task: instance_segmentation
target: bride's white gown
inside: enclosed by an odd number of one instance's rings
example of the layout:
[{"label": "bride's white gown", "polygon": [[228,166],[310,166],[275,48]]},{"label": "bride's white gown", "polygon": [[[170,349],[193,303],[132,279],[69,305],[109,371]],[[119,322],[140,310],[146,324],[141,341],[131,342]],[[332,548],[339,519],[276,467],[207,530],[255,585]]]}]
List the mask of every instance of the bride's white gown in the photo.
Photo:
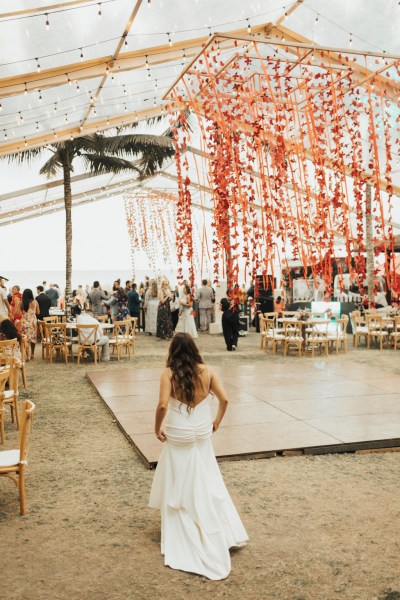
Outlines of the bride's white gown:
[{"label": "bride's white gown", "polygon": [[213,580],[225,579],[229,574],[231,566],[229,547],[245,545],[248,537],[239,516],[223,481],[215,456],[211,440],[213,426],[208,396],[188,412],[187,406],[174,398],[170,399],[165,431],[167,439],[160,457],[153,481],[149,502],[149,506],[161,510],[161,552],[164,556],[164,563],[172,568],[199,574]]},{"label": "bride's white gown", "polygon": [[175,330],[177,332],[189,333],[193,339],[198,337],[197,331],[194,318],[192,314],[193,310],[192,307],[181,306],[181,312],[177,326]]}]

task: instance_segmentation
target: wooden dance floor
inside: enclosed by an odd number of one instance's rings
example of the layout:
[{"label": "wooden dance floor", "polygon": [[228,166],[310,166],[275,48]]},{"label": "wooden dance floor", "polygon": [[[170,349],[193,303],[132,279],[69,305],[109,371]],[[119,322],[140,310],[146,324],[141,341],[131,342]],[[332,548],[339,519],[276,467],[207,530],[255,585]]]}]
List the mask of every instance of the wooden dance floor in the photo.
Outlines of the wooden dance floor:
[{"label": "wooden dance floor", "polygon": [[[228,393],[230,404],[220,429],[212,439],[218,459],[257,458],[296,453],[318,454],[400,446],[400,376],[357,363],[346,364],[320,360],[310,362],[299,359],[298,363],[232,366],[216,367]],[[111,371],[92,371],[87,376],[147,466],[151,468],[156,465],[162,445],[154,436],[154,414],[158,399],[160,369],[136,369],[129,365],[124,368]],[[215,413],[217,408],[217,399],[211,404]]]}]

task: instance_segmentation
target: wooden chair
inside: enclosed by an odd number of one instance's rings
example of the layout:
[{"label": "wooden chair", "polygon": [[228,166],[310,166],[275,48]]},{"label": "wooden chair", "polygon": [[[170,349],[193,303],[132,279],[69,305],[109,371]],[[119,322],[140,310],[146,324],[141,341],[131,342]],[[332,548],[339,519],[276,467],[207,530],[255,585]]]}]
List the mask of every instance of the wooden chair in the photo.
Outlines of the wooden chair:
[{"label": "wooden chair", "polygon": [[127,319],[126,321],[114,321],[114,331],[113,336],[110,340],[109,344],[112,349],[112,354],[117,353],[117,359],[119,362],[122,353],[122,349],[125,348],[127,354],[130,358],[130,342],[129,337],[130,323]]},{"label": "wooden chair", "polygon": [[47,350],[47,356],[50,360],[51,365],[53,361],[53,354],[55,351],[57,357],[63,354],[65,358],[65,363],[68,364],[68,355],[72,355],[72,344],[67,335],[66,323],[49,323],[45,322],[44,326]]},{"label": "wooden chair", "polygon": [[21,414],[21,427],[19,433],[19,448],[14,450],[0,451],[0,476],[7,477],[14,481],[19,488],[20,504],[20,512],[21,516],[25,514],[26,510],[25,487],[25,469],[27,462],[32,421],[35,410],[35,406],[31,401],[27,400],[23,402]]},{"label": "wooden chair", "polygon": [[276,349],[278,344],[283,344],[285,339],[283,334],[283,330],[278,330],[274,325],[274,321],[271,319],[265,319],[265,342],[264,346],[266,352],[268,349],[270,343],[271,345],[273,355],[277,354],[276,353]]},{"label": "wooden chair", "polygon": [[275,327],[277,326],[278,312],[268,312],[263,314],[265,319],[273,321]]},{"label": "wooden chair", "polygon": [[25,390],[27,389],[26,368],[25,364],[26,360],[27,348],[28,343],[27,338],[25,335],[23,335],[20,342],[21,358],[19,369],[20,369],[22,380],[23,385]]},{"label": "wooden chair", "polygon": [[260,338],[260,350],[263,350],[265,346],[266,342],[265,335],[266,337],[266,327],[267,319],[260,315],[259,318]]},{"label": "wooden chair", "polygon": [[4,428],[5,416],[5,411],[4,404],[5,396],[4,392],[5,390],[5,386],[9,378],[10,372],[9,366],[5,366],[0,369],[0,436],[1,444],[4,445],[5,441],[5,432]]},{"label": "wooden chair", "polygon": [[368,333],[368,329],[364,317],[358,316],[352,319],[352,328],[354,320],[353,337],[353,346],[357,348],[359,344],[362,337],[365,337],[365,343],[367,344]]},{"label": "wooden chair", "polygon": [[108,315],[97,315],[96,318],[100,323],[107,323],[108,321]]},{"label": "wooden chair", "polygon": [[299,352],[299,356],[302,356],[302,351],[304,340],[302,333],[302,321],[292,320],[294,321],[290,321],[284,322],[284,356],[288,356],[287,355],[291,347],[294,347]]},{"label": "wooden chair", "polygon": [[93,351],[95,365],[97,364],[97,360],[100,360],[100,349],[97,343],[98,331],[99,325],[93,324],[77,324],[76,328],[78,336],[78,342],[77,361],[80,365],[80,358],[89,350]]},{"label": "wooden chair", "polygon": [[294,318],[296,314],[296,311],[283,311],[283,313],[282,313],[284,318]]},{"label": "wooden chair", "polygon": [[311,351],[312,358],[314,355],[315,348],[319,348],[320,353],[321,355],[323,346],[326,357],[328,354],[329,341],[328,338],[328,323],[313,323],[311,319],[310,326],[306,328],[306,349]]},{"label": "wooden chair", "polygon": [[376,341],[379,340],[380,350],[384,349],[383,348],[383,341],[389,339],[389,332],[383,328],[382,316],[374,315],[367,315],[366,320],[368,333],[367,334],[367,346],[369,350],[371,338]]},{"label": "wooden chair", "polygon": [[53,315],[53,316],[44,317],[43,320],[46,323],[58,323],[59,321],[59,317],[57,315]]},{"label": "wooden chair", "polygon": [[329,343],[332,347],[335,346],[337,355],[339,352],[339,347],[343,349],[344,352],[347,352],[347,327],[349,319],[348,315],[343,314],[341,318],[337,320],[337,326],[335,331],[333,332],[328,331],[328,337]]},{"label": "wooden chair", "polygon": [[15,351],[18,345],[18,341],[17,338],[9,340],[0,340],[0,365],[8,365],[13,357],[14,357]]},{"label": "wooden chair", "polygon": [[38,326],[38,330],[41,343],[42,351],[42,359],[47,358],[48,358],[48,345],[49,341],[46,337],[45,325],[45,321],[41,320],[37,321]]},{"label": "wooden chair", "polygon": [[393,341],[394,345],[394,349],[396,352],[397,348],[397,344],[400,337],[400,316],[396,316],[393,320],[393,329],[391,334],[390,335],[390,339]]},{"label": "wooden chair", "polygon": [[136,330],[138,321],[138,317],[128,317],[128,319],[127,319],[130,323],[130,329],[129,333],[130,347],[132,350],[132,354],[136,353],[135,352],[135,348]]},{"label": "wooden chair", "polygon": [[9,366],[9,389],[3,392],[4,396],[3,404],[5,408],[5,406],[9,406],[11,410],[11,419],[12,423],[16,422],[17,429],[19,429],[19,422],[18,399],[19,398],[18,383],[19,366],[20,362],[17,358],[13,357],[10,361]]},{"label": "wooden chair", "polygon": [[375,308],[368,308],[370,309],[365,309],[364,312],[365,317],[371,315],[376,315],[377,313],[377,309]]}]

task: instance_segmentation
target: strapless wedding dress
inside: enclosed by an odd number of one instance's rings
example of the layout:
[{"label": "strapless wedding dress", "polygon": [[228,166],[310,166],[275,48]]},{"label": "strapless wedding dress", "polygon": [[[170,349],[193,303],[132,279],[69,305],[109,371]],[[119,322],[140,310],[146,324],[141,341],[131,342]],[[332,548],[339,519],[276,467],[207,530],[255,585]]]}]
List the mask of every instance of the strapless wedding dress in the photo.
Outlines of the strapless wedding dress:
[{"label": "strapless wedding dress", "polygon": [[225,579],[229,574],[231,566],[229,547],[244,545],[248,538],[247,534],[224,483],[215,456],[211,440],[212,434],[210,395],[188,412],[187,406],[174,398],[170,399],[169,408],[164,430],[167,438],[154,477],[148,506],[161,510],[161,552],[164,556],[164,564],[176,569],[199,574],[213,580]]}]

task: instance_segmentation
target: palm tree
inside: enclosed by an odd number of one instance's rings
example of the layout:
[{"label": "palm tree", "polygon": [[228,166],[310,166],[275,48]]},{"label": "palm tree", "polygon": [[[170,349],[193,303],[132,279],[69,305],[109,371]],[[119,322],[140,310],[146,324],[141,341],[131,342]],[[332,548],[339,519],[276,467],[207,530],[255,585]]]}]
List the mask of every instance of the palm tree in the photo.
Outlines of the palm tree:
[{"label": "palm tree", "polygon": [[[6,159],[20,164],[29,163],[49,150],[53,154],[45,163],[40,170],[40,174],[45,175],[49,178],[55,176],[58,171],[62,170],[64,191],[66,248],[66,276],[65,297],[67,301],[71,297],[72,251],[72,220],[71,215],[72,203],[71,176],[74,160],[80,159],[87,170],[95,175],[111,173],[116,174],[126,170],[135,170],[140,180],[153,175],[159,170],[165,159],[174,155],[174,149],[170,133],[168,130],[165,135],[137,134],[129,134],[110,136],[95,134],[88,135],[38,148],[29,149],[14,155],[8,155]],[[134,165],[128,158],[138,158]]]}]

